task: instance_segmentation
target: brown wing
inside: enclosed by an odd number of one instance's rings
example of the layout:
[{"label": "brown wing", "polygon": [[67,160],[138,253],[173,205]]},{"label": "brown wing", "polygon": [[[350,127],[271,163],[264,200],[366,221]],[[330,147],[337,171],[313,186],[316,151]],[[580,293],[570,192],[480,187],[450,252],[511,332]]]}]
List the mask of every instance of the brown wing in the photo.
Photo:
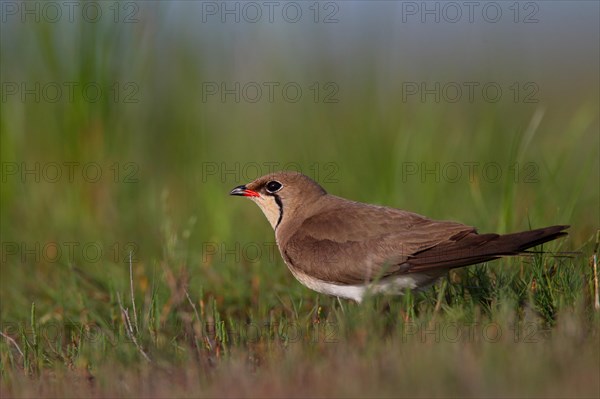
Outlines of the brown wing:
[{"label": "brown wing", "polygon": [[462,237],[476,231],[473,227],[453,222],[431,220],[416,214],[396,209],[351,202],[332,196],[334,204],[315,215],[306,219],[285,244],[282,254],[290,266],[302,272],[324,281],[348,284],[359,284],[392,275],[409,271],[410,265],[406,262],[416,253],[423,252],[455,237]]}]

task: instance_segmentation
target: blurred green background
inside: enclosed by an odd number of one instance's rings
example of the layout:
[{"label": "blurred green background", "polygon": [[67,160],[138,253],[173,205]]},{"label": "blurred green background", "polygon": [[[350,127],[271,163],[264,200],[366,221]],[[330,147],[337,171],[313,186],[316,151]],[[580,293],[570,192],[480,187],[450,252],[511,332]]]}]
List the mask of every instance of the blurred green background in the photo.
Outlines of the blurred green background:
[{"label": "blurred green background", "polygon": [[[214,2],[141,2],[76,4],[71,15],[65,5],[46,6],[43,2],[3,2],[1,33],[1,218],[2,254],[0,292],[2,322],[25,319],[33,301],[46,320],[82,314],[99,298],[89,293],[127,289],[127,255],[132,248],[139,276],[160,276],[164,263],[186,272],[192,292],[203,290],[229,303],[247,303],[253,294],[270,304],[278,294],[312,295],[293,280],[276,252],[271,257],[274,234],[255,205],[227,195],[229,190],[275,168],[301,169],[335,195],[407,209],[435,218],[452,219],[480,227],[481,232],[506,232],[554,224],[571,224],[570,237],[560,248],[575,251],[590,240],[598,226],[599,136],[599,39],[597,2],[496,3],[503,13],[491,23],[478,7],[471,22],[464,7],[460,19],[440,2],[316,2],[278,3],[272,14],[264,3]],[[437,14],[426,14],[424,7],[437,7]],[[468,165],[476,165],[471,177]]]}]

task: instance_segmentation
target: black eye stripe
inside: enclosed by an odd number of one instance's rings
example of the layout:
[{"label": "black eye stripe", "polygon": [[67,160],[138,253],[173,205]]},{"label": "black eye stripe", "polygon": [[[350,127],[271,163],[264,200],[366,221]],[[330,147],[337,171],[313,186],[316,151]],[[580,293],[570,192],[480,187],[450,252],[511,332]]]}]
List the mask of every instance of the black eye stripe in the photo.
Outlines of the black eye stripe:
[{"label": "black eye stripe", "polygon": [[278,220],[276,224],[275,229],[277,229],[277,228],[281,222],[283,215],[284,210],[283,209],[283,204],[280,197],[277,195],[275,194],[273,195],[277,204],[279,208],[279,215]]},{"label": "black eye stripe", "polygon": [[274,193],[280,190],[283,186],[280,182],[273,180],[274,181],[269,181],[265,186],[266,191],[269,193]]}]

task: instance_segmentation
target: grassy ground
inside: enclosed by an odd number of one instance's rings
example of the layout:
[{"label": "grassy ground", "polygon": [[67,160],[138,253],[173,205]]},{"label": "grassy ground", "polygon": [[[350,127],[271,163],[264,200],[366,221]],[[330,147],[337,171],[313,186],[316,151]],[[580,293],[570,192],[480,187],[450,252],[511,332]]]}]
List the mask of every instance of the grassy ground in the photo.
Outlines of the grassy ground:
[{"label": "grassy ground", "polygon": [[[311,26],[284,24],[196,24],[191,12],[157,3],[140,6],[135,24],[113,23],[114,11],[104,2],[104,17],[97,23],[23,23],[17,18],[2,24],[1,188],[0,339],[0,396],[5,397],[239,397],[324,396],[371,397],[600,397],[600,313],[594,306],[595,287],[591,265],[599,227],[598,88],[596,45],[571,47],[559,41],[570,35],[569,26],[540,24],[522,33],[540,47],[553,39],[552,54],[568,53],[572,63],[537,61],[527,46],[490,67],[486,57],[500,57],[484,45],[472,54],[484,54],[470,76],[459,55],[446,54],[444,65],[432,69],[423,49],[436,47],[424,37],[417,51],[403,40],[421,26],[396,25],[385,18],[377,23],[385,32],[374,43],[364,38],[348,45],[339,37],[357,35],[355,15],[342,7],[339,24]],[[509,232],[555,224],[570,224],[569,237],[544,245],[547,253],[493,262],[455,271],[427,291],[393,298],[376,297],[360,305],[315,294],[295,281],[279,256],[270,227],[254,204],[226,196],[230,189],[272,169],[301,169],[335,195],[407,209],[435,218],[456,220],[479,227],[481,232]],[[502,101],[405,101],[402,81],[496,81],[506,91]],[[306,93],[297,103],[282,99],[252,101],[203,97],[214,84],[242,82],[295,82]],[[538,86],[537,102],[513,101],[510,85],[532,81]],[[50,89],[71,86],[98,85],[104,93],[96,102],[79,89],[54,101]],[[441,25],[439,35],[461,39],[454,30]],[[501,37],[501,33],[483,27],[484,34]],[[568,86],[555,76],[572,77]],[[336,102],[323,101],[330,94]]]}]

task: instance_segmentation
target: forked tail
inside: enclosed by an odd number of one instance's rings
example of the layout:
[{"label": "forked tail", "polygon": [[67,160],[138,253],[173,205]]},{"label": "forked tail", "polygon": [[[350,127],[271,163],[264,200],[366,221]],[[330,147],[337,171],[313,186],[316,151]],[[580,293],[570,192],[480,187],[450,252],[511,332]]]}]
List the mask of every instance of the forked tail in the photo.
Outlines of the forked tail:
[{"label": "forked tail", "polygon": [[462,233],[432,248],[413,254],[407,263],[411,266],[407,272],[423,272],[434,269],[445,268],[455,268],[488,261],[505,256],[518,255],[523,253],[529,248],[551,241],[568,234],[565,230],[571,226],[565,225],[558,225],[532,230],[502,235],[492,234]]}]

